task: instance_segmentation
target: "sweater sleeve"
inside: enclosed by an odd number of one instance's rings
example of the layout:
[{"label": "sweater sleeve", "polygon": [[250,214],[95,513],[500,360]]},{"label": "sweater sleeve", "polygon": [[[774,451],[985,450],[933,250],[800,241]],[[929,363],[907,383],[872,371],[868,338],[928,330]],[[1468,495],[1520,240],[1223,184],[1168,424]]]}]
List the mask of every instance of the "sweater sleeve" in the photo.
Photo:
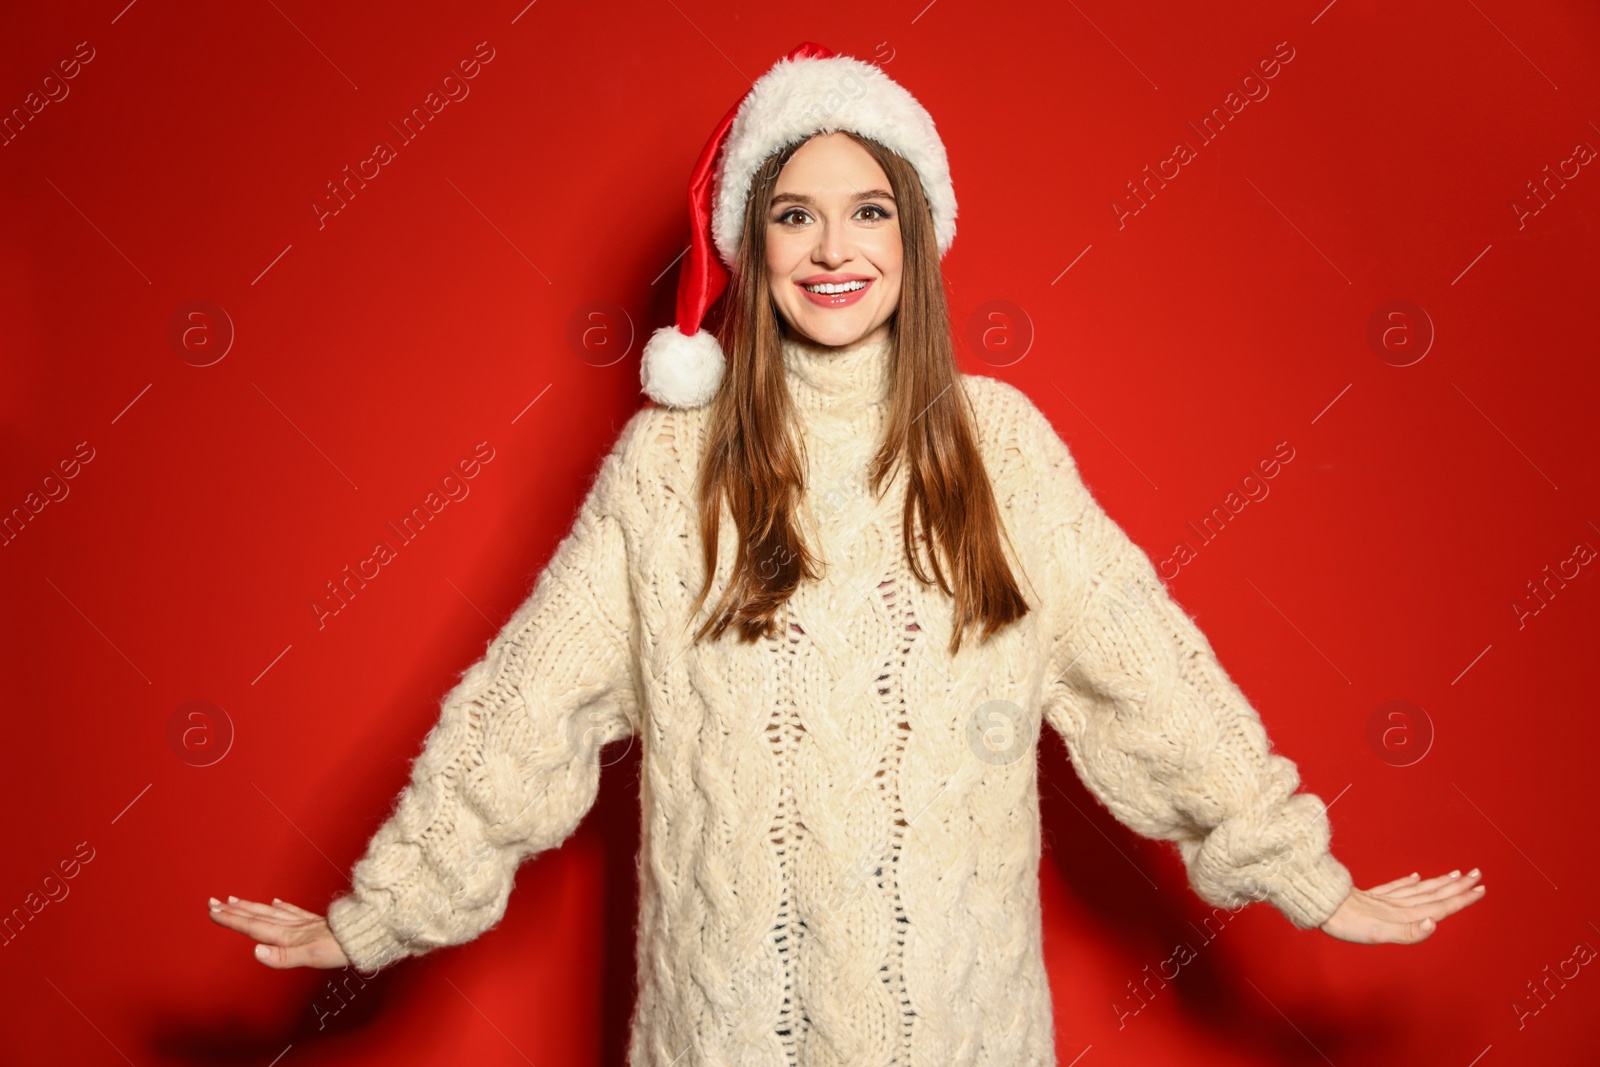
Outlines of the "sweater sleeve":
[{"label": "sweater sleeve", "polygon": [[1351,890],[1351,873],[1329,850],[1330,823],[1320,797],[1298,790],[1299,773],[1292,760],[1273,751],[1259,716],[1219,663],[1206,637],[1167,592],[1149,558],[1099,506],[1080,478],[1071,454],[1046,418],[1021,392],[1018,438],[1035,488],[1039,527],[1046,542],[1042,595],[1052,641],[1043,714],[1066,742],[1071,761],[1085,785],[1124,825],[1147,837],[1175,841],[1194,892],[1210,904],[1231,909],[1265,898],[1300,929],[1316,928],[1328,919]]},{"label": "sweater sleeve", "polygon": [[517,610],[448,694],[388,820],[380,826],[352,871],[352,891],[330,903],[326,920],[348,959],[365,972],[399,959],[471,940],[495,925],[504,913],[518,863],[536,852],[558,846],[572,833],[597,798],[602,745],[635,732],[638,718],[633,649],[635,642],[629,564],[623,524],[634,520],[634,446],[650,408],[635,415],[602,465],[569,531]]}]

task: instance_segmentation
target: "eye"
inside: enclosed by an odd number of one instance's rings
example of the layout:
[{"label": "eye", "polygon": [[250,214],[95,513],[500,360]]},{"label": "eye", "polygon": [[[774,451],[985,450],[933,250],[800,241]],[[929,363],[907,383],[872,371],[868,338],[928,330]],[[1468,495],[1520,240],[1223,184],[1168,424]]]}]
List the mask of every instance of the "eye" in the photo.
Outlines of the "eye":
[{"label": "eye", "polygon": [[[872,212],[864,221],[875,222],[888,220],[893,216],[883,208],[874,204],[865,204],[856,213],[867,212]],[[809,214],[805,209],[798,207],[792,207],[774,218],[773,223],[780,225],[799,225],[789,221],[792,216],[802,216],[809,219]]]}]

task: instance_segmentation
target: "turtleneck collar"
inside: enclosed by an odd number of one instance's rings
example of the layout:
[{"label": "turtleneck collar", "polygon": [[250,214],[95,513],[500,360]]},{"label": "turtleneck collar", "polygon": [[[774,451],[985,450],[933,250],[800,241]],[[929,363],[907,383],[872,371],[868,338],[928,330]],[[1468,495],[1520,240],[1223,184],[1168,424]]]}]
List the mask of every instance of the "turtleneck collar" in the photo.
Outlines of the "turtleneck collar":
[{"label": "turtleneck collar", "polygon": [[890,360],[892,345],[890,334],[875,340],[862,339],[850,345],[835,347],[820,345],[806,338],[795,335],[781,338],[786,376],[793,401],[807,416],[857,413],[866,408],[886,404],[891,385]]}]

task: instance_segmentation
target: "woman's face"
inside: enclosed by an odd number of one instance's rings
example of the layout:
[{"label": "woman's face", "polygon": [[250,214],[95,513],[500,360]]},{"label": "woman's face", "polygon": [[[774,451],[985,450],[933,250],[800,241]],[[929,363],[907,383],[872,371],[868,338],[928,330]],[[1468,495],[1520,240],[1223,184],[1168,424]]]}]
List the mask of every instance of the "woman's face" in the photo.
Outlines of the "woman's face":
[{"label": "woman's face", "polygon": [[[766,220],[766,263],[773,302],[789,328],[816,343],[829,346],[845,346],[870,336],[885,337],[900,298],[902,250],[898,211],[887,176],[870,153],[843,132],[814,135],[793,154],[780,173]],[[806,289],[821,282],[843,292],[817,293]]]}]

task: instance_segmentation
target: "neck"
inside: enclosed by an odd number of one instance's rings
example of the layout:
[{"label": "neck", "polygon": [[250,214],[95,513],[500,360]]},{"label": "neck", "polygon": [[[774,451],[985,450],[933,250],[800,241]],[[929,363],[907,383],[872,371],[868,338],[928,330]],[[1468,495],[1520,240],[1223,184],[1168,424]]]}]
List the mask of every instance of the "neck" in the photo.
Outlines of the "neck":
[{"label": "neck", "polygon": [[877,338],[867,337],[843,346],[822,345],[797,334],[787,333],[783,336],[782,348],[787,381],[794,404],[807,416],[825,415],[854,415],[886,404],[891,386],[890,362],[893,346],[890,334],[886,333]]}]

